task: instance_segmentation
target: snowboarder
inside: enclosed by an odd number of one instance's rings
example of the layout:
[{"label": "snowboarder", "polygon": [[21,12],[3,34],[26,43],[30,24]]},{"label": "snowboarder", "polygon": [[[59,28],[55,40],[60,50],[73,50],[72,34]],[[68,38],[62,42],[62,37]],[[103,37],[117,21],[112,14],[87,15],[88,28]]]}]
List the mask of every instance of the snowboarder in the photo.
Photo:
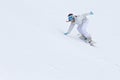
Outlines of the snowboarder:
[{"label": "snowboarder", "polygon": [[77,15],[71,14],[73,13],[68,14],[68,21],[65,22],[71,22],[71,23],[67,32],[63,34],[65,35],[70,34],[72,30],[76,23],[78,25],[77,29],[78,31],[81,35],[81,37],[79,38],[81,38],[88,42],[88,44],[89,42],[91,46],[92,44],[92,39],[90,35],[86,30],[86,29],[88,22],[87,16],[89,15],[93,15],[93,14],[92,10],[91,12],[82,14],[83,15]]}]

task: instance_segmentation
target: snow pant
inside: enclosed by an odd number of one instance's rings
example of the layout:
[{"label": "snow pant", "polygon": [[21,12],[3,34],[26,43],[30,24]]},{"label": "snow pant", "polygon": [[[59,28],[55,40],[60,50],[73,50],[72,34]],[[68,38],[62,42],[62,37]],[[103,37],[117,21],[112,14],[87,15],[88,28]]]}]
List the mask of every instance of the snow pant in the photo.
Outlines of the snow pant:
[{"label": "snow pant", "polygon": [[78,31],[81,35],[89,40],[91,40],[91,36],[90,35],[87,31],[88,20],[87,20],[81,24],[78,25],[77,29]]}]

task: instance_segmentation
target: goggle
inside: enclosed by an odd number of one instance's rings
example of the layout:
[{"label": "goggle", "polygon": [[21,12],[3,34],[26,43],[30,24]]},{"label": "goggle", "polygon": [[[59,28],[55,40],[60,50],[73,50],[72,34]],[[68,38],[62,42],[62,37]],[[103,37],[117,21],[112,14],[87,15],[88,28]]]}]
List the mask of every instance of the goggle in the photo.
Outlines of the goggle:
[{"label": "goggle", "polygon": [[74,17],[73,16],[69,16],[68,19],[69,21],[73,21],[74,19]]}]

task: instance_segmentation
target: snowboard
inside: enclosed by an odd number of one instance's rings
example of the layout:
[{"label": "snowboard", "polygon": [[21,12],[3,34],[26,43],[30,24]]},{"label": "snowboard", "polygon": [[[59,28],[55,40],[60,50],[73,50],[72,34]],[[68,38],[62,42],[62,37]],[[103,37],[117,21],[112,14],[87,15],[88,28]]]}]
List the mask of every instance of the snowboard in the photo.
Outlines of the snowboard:
[{"label": "snowboard", "polygon": [[78,37],[84,42],[90,45],[90,46],[94,46],[95,48],[95,44],[96,42],[92,40],[90,40],[90,41],[85,39],[83,36]]}]

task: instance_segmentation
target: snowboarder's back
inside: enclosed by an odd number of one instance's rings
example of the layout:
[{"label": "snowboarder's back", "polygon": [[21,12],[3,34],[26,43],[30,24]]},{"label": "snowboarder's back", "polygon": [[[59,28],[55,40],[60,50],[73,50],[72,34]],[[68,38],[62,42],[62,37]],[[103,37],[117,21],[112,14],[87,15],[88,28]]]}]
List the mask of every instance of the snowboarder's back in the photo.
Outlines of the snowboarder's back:
[{"label": "snowboarder's back", "polygon": [[85,14],[81,15],[75,15],[75,24],[79,25],[83,23],[84,21],[88,20],[86,16],[83,15]]}]

